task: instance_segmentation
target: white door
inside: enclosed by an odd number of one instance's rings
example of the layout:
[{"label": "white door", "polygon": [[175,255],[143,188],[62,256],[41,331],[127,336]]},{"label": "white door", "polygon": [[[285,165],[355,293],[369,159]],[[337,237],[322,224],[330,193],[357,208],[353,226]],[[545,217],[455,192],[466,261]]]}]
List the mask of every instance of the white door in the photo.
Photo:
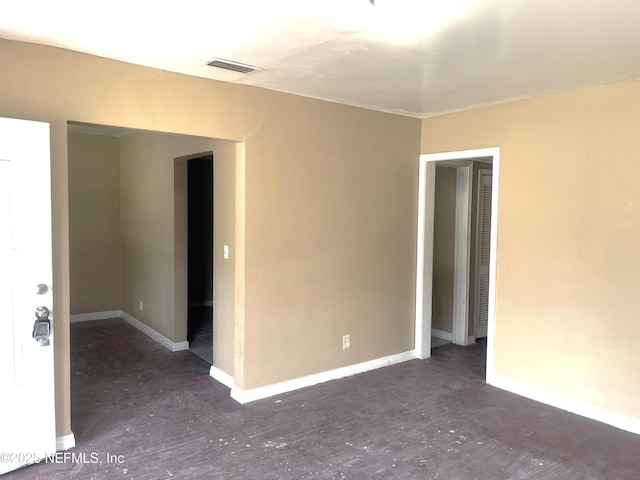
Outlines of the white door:
[{"label": "white door", "polygon": [[[37,461],[47,455],[54,454],[56,445],[55,422],[53,351],[53,337],[38,342],[32,335],[38,307],[43,306],[52,311],[51,195],[50,166],[49,124],[37,122],[0,118],[0,474]],[[45,311],[40,309],[42,331],[46,330]],[[56,320],[52,313],[48,317],[52,323]]]},{"label": "white door", "polygon": [[492,178],[492,174],[490,170],[480,170],[478,182],[478,197],[476,257],[476,282],[475,297],[476,338],[487,337],[488,321],[489,277],[491,235]]}]

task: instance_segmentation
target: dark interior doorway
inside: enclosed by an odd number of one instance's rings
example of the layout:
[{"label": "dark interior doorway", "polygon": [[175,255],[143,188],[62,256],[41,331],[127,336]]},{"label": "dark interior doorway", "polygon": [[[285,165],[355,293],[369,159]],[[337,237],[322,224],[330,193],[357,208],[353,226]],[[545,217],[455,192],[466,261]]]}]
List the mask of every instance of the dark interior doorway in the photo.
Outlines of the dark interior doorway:
[{"label": "dark interior doorway", "polygon": [[188,303],[188,326],[187,337],[191,350],[199,356],[212,363],[213,357],[213,201],[213,154],[205,156],[188,161]]}]

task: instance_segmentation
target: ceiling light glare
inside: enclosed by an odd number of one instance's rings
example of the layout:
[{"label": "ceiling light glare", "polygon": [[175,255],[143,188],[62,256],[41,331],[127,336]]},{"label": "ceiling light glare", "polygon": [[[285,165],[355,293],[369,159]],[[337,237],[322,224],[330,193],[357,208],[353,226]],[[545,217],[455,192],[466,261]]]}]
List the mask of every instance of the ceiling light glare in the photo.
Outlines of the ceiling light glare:
[{"label": "ceiling light glare", "polygon": [[410,43],[433,34],[452,22],[470,13],[480,0],[375,0],[375,13],[372,18],[371,30],[374,35],[386,41],[401,43]]}]

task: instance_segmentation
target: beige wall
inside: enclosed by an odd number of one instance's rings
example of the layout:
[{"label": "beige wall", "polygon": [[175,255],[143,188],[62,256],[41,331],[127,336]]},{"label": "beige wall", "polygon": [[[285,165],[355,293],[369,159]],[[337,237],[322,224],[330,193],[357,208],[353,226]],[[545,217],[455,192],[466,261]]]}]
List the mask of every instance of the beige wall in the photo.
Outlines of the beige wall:
[{"label": "beige wall", "polygon": [[[0,115],[51,122],[52,157],[54,277],[55,335],[57,429],[60,435],[70,432],[69,351],[69,278],[69,247],[67,121],[112,125],[244,142],[245,159],[236,169],[236,243],[245,247],[235,252],[234,372],[237,385],[252,388],[413,349],[417,172],[421,121],[259,89],[184,76],[53,48],[1,40],[0,61],[7,67],[0,78]],[[172,307],[140,278],[124,268],[140,243],[129,216],[123,219],[123,275],[132,280],[125,287],[148,298],[147,303]],[[173,191],[174,185],[167,173],[148,170],[148,183]],[[152,268],[154,274],[169,275],[172,270],[164,261],[154,267],[140,260],[140,268]],[[172,256],[164,242],[153,239],[144,248]],[[165,228],[154,207],[146,218],[149,228]],[[145,320],[171,338],[177,332],[149,318]],[[346,333],[352,334],[352,349],[341,351],[341,336]],[[147,202],[133,191],[122,194],[122,201]],[[131,175],[141,175],[140,166],[131,166]],[[122,298],[127,309],[135,297]]]},{"label": "beige wall", "polygon": [[[175,229],[174,166],[176,158],[213,151],[212,139],[177,135],[170,135],[148,132],[138,132],[122,137],[120,145],[121,222],[122,236],[122,309],[174,342],[185,341],[187,329],[186,274],[186,242],[177,246],[174,241]],[[176,284],[177,269],[183,269],[184,273]],[[139,307],[141,300],[144,306],[142,312]],[[176,255],[181,258],[176,265]]]},{"label": "beige wall", "polygon": [[[416,122],[411,119],[283,95],[278,102],[260,105],[260,110],[270,118],[246,143],[246,231],[245,388],[257,387],[414,349],[414,333],[418,146],[415,142]],[[343,334],[351,334],[351,349],[342,351]]]},{"label": "beige wall", "polygon": [[637,320],[640,307],[638,289],[640,222],[636,207],[640,201],[638,153],[640,146],[640,109],[630,107],[640,104],[640,83],[636,81],[554,95],[423,120],[421,152],[426,153],[501,146],[497,254],[495,370],[497,374],[529,386],[635,418],[640,418],[640,405],[637,401],[640,325]]},{"label": "beige wall", "polygon": [[[214,210],[214,273],[213,284],[214,318],[213,335],[214,339],[213,362],[215,367],[232,376],[234,375],[234,346],[235,291],[237,251],[243,247],[236,242],[236,178],[237,164],[242,161],[242,152],[238,152],[238,144],[227,142],[217,141],[214,147]],[[230,246],[229,259],[224,259],[223,252],[224,245]],[[243,318],[242,314],[238,314],[238,318]]]},{"label": "beige wall", "polygon": [[453,329],[454,262],[455,258],[456,192],[456,181],[457,169],[448,167],[436,166],[435,192],[433,266],[432,308],[432,328],[445,332],[452,333]]},{"label": "beige wall", "polygon": [[69,182],[69,221],[71,314],[119,310],[121,302],[121,258],[119,168],[119,139],[114,137],[69,133],[68,138]]},{"label": "beige wall", "polygon": [[[215,279],[214,366],[233,376],[234,314],[234,259],[222,259],[222,245],[227,244],[235,251],[235,180],[236,143],[182,135],[171,135],[149,132],[138,132],[121,138],[69,133],[70,249],[71,314],[123,309],[175,342],[186,341],[187,302],[186,295],[187,276],[186,169],[188,159],[206,151],[214,152],[216,210],[215,215]],[[139,300],[144,301],[144,310],[139,310]],[[125,285],[124,296],[121,301],[121,285]],[[125,262],[122,268],[123,249]]]}]

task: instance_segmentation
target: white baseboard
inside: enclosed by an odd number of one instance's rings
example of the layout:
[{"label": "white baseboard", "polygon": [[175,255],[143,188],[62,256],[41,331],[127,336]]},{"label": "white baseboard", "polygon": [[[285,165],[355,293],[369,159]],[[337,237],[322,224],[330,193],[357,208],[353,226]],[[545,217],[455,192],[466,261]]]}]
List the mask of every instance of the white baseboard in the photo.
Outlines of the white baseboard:
[{"label": "white baseboard", "polygon": [[189,341],[178,342],[174,342],[156,331],[131,315],[121,310],[109,311],[70,315],[70,323],[118,318],[122,318],[134,327],[166,347],[173,352],[187,350],[189,349]]},{"label": "white baseboard", "polygon": [[122,311],[120,316],[131,325],[147,335],[173,352],[185,350],[189,349],[189,341],[178,342],[174,342],[169,339],[126,312]]},{"label": "white baseboard", "polygon": [[416,358],[414,350],[377,359],[328,371],[262,387],[246,390],[233,385],[231,392],[231,397],[242,404],[284,393],[333,380],[365,372],[387,366],[411,360]]},{"label": "white baseboard", "polygon": [[640,419],[626,416],[616,412],[547,391],[530,386],[492,373],[487,379],[487,383],[498,388],[572,413],[598,421],[635,434],[640,434]]},{"label": "white baseboard", "polygon": [[472,345],[476,343],[476,337],[474,336],[468,336],[467,343],[467,345]]},{"label": "white baseboard", "polygon": [[62,436],[56,437],[56,451],[62,451],[67,450],[76,446],[75,437],[72,431],[71,433]]},{"label": "white baseboard", "polygon": [[431,330],[431,335],[434,337],[438,338],[452,342],[453,340],[453,333],[443,331],[433,328]]},{"label": "white baseboard", "polygon": [[227,387],[232,389],[234,386],[234,378],[230,375],[226,373],[212,365],[209,372],[210,376]]},{"label": "white baseboard", "polygon": [[73,323],[87,321],[120,318],[122,314],[122,310],[113,310],[115,311],[91,312],[93,313],[75,314],[70,316],[70,322]]}]

